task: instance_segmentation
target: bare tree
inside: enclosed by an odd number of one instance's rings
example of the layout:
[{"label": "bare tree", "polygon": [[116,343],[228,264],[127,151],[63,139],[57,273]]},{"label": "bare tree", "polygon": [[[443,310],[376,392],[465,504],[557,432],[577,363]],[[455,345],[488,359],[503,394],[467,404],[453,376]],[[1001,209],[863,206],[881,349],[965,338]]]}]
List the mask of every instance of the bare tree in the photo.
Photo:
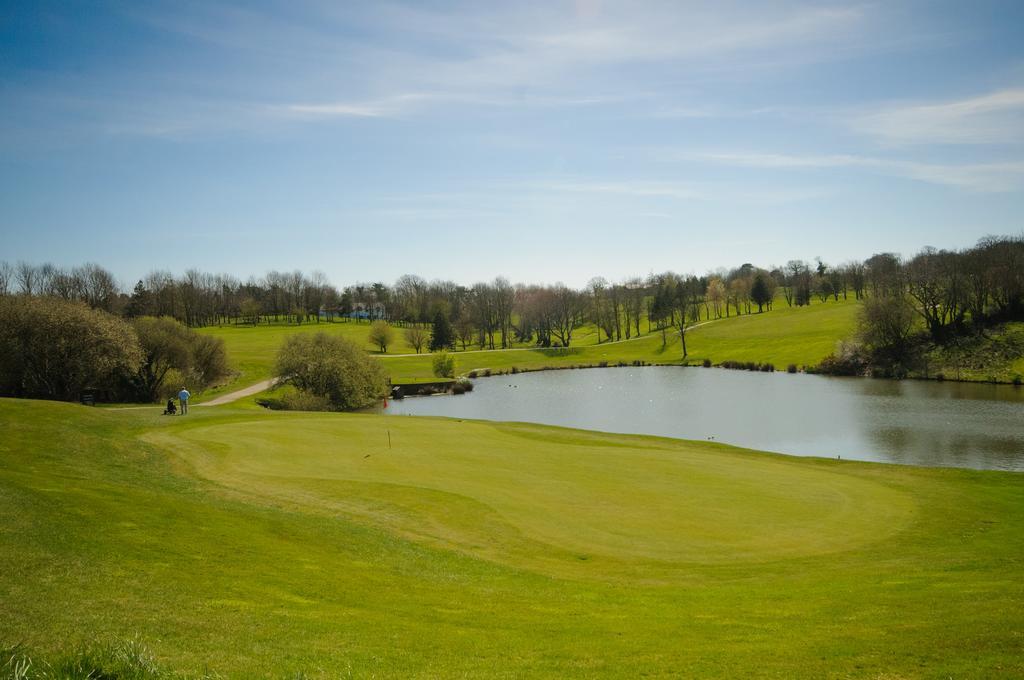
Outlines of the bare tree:
[{"label": "bare tree", "polygon": [[512,319],[515,297],[515,288],[503,277],[498,277],[493,281],[494,305],[494,311],[497,328],[501,333],[502,339],[501,348],[512,347]]},{"label": "bare tree", "polygon": [[709,282],[706,291],[706,299],[710,304],[716,318],[721,318],[723,301],[725,303],[726,316],[728,314],[728,301],[725,284],[720,278],[714,276]]},{"label": "bare tree", "polygon": [[745,277],[739,276],[731,280],[729,284],[729,296],[737,311],[737,315],[741,314],[743,309],[750,313],[750,306],[751,280]]},{"label": "bare tree", "polygon": [[407,343],[414,348],[417,354],[421,353],[429,339],[429,334],[424,328],[414,325],[405,328],[404,337]]},{"label": "bare tree", "polygon": [[601,342],[600,332],[604,331],[607,340],[612,340],[615,327],[611,305],[608,295],[608,282],[602,277],[595,277],[588,282],[587,287],[590,293],[590,318],[598,329],[598,342]]},{"label": "bare tree", "polygon": [[467,350],[467,345],[472,341],[476,331],[471,315],[468,310],[463,310],[461,315],[455,320],[454,327],[457,338],[462,347],[463,351]]},{"label": "bare tree", "polygon": [[792,290],[793,302],[798,306],[804,306],[810,304],[812,292],[812,270],[809,264],[801,260],[790,260],[786,266],[786,271]]},{"label": "bare tree", "polygon": [[899,256],[892,253],[880,253],[868,258],[864,263],[865,274],[867,282],[873,295],[901,295],[905,288],[903,266]]},{"label": "bare tree", "polygon": [[940,339],[949,327],[962,325],[966,312],[967,290],[959,254],[951,251],[938,251],[933,248],[925,248],[907,265],[908,292],[915,303],[915,308],[925,321],[932,335],[936,340]]},{"label": "bare tree", "polygon": [[[646,295],[646,288],[642,279],[634,277],[626,281],[624,285],[624,307],[626,314],[626,322],[627,326],[632,323],[636,335],[640,336],[640,329]],[[629,337],[629,333],[627,329],[627,337]]]},{"label": "bare tree", "polygon": [[573,332],[581,323],[585,306],[585,302],[582,294],[559,283],[554,286],[551,290],[550,298],[552,303],[551,325],[550,330],[564,348],[570,346]]},{"label": "bare tree", "polygon": [[682,355],[684,359],[688,356],[686,341],[686,333],[696,322],[699,318],[699,311],[703,298],[702,293],[704,289],[699,279],[691,276],[685,279],[677,276],[674,284],[671,299],[674,306],[673,323],[680,336],[682,348]]},{"label": "bare tree", "polygon": [[11,282],[14,275],[14,269],[7,261],[0,261],[0,295],[9,295]]},{"label": "bare tree", "polygon": [[904,295],[870,296],[859,311],[859,335],[862,342],[873,352],[877,360],[890,361],[900,361],[904,356],[914,325],[914,310]]},{"label": "bare tree", "polygon": [[30,296],[40,293],[39,278],[39,270],[36,266],[24,261],[19,261],[15,269],[15,278],[20,288],[19,293]]}]

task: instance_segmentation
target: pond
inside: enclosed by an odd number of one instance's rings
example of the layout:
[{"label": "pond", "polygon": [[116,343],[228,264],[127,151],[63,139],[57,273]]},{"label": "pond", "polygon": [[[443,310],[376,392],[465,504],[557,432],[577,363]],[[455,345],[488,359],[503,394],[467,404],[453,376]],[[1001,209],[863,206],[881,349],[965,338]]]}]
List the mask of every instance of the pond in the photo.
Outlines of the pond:
[{"label": "pond", "polygon": [[472,394],[417,397],[391,402],[385,412],[390,415],[428,415],[475,419],[529,422],[618,433],[647,434],[687,439],[710,440],[744,447],[802,456],[817,456],[905,464],[1024,471],[1024,388],[1002,385],[917,381],[897,381],[677,367],[633,367],[535,372],[476,379]]}]

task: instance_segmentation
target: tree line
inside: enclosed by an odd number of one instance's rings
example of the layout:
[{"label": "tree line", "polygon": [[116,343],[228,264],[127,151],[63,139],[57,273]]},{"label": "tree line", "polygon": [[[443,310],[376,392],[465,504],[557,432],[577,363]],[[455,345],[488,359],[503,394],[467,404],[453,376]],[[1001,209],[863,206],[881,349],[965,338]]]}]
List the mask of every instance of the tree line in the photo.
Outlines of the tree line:
[{"label": "tree line", "polygon": [[857,343],[848,343],[826,361],[825,369],[837,373],[859,373],[869,369],[887,375],[905,375],[911,365],[918,362],[929,346],[954,345],[966,336],[983,336],[989,328],[1003,322],[1024,320],[1024,237],[985,237],[975,247],[957,251],[925,248],[907,261],[893,254],[877,254],[865,262],[867,288],[870,292],[860,313]]},{"label": "tree line", "polygon": [[[624,340],[653,329],[684,328],[690,321],[770,310],[781,284],[788,305],[811,304],[811,291],[818,292],[820,301],[847,294],[852,280],[855,296],[863,292],[848,266],[832,268],[795,261],[783,268],[761,269],[749,264],[700,276],[666,273],[612,283],[598,276],[580,290],[563,285],[513,284],[503,277],[467,286],[448,280],[429,280],[406,274],[390,286],[378,281],[336,288],[322,272],[268,272],[265,276],[244,281],[229,275],[187,270],[181,277],[158,269],[138,281],[129,293],[119,288],[113,275],[94,263],[67,270],[48,264],[0,263],[0,295],[42,296],[80,302],[128,318],[169,316],[190,327],[225,324],[302,323],[349,320],[363,309],[366,322],[379,319],[404,327],[436,326],[440,315],[452,340],[441,345],[498,349],[518,343],[568,347],[580,326],[592,322],[599,330],[599,341]],[[410,344],[427,346],[427,337],[412,330]]]},{"label": "tree line", "polygon": [[[700,275],[669,272],[611,282],[598,276],[579,289],[560,284],[514,284],[502,277],[468,286],[448,280],[428,280],[411,274],[400,277],[392,286],[379,282],[335,287],[322,272],[272,272],[243,281],[233,276],[189,270],[180,276],[156,270],[137,282],[130,292],[120,290],[111,274],[93,263],[66,271],[48,264],[0,263],[0,293],[79,300],[90,306],[131,318],[146,316],[171,317],[190,327],[218,324],[300,323],[350,320],[353,315],[407,327],[407,341],[415,347],[500,349],[523,343],[546,347],[569,347],[581,325],[594,324],[600,342],[627,340],[644,332],[660,331],[666,341],[669,331],[682,337],[684,357],[687,330],[702,321],[769,311],[774,305],[801,306],[868,297],[896,299],[908,318],[920,317],[935,338],[999,319],[1021,318],[1024,263],[1024,242],[1021,237],[985,237],[973,248],[952,251],[926,248],[907,260],[894,253],[880,253],[864,260],[831,265],[822,261],[791,260],[784,265],[761,268],[749,263]],[[430,326],[442,341],[431,341]]]}]

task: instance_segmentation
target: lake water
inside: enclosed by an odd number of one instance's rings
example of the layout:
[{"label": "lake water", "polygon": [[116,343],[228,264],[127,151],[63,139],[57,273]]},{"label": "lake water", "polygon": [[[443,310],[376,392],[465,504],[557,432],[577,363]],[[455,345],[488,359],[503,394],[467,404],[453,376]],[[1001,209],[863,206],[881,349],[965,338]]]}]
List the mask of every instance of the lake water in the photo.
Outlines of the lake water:
[{"label": "lake water", "polygon": [[408,398],[389,402],[388,415],[430,415],[474,419],[529,422],[611,432],[646,434],[688,439],[702,439],[794,455],[834,457],[890,463],[1024,471],[1024,388],[1005,385],[880,380],[677,367],[633,367],[537,372],[477,379],[472,394]]}]

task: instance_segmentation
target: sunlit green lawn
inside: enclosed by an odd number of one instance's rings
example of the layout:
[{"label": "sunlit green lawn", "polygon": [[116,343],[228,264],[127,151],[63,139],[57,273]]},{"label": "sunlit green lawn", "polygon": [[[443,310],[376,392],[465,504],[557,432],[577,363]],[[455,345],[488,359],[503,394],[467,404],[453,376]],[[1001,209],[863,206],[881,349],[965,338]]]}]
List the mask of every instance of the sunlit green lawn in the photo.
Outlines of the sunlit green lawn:
[{"label": "sunlit green lawn", "polygon": [[[297,324],[263,324],[255,326],[245,324],[203,327],[197,331],[222,338],[225,342],[232,368],[238,373],[229,383],[203,393],[202,399],[207,399],[273,377],[274,357],[289,334],[323,332],[348,338],[361,346],[369,353],[382,357],[417,353],[414,348],[405,341],[403,328],[394,326],[394,343],[388,346],[388,353],[380,353],[379,347],[369,342],[370,324],[365,322],[345,321]],[[597,343],[597,329],[591,325],[578,330],[574,337],[574,343],[583,346]],[[427,357],[423,363],[427,370],[420,380],[431,379],[430,361]],[[516,347],[529,347],[529,345],[517,342]],[[470,351],[478,348],[469,345]],[[500,343],[500,334],[495,341]],[[646,332],[646,324],[641,327]],[[425,357],[428,351],[423,348]]]},{"label": "sunlit green lawn", "polygon": [[113,411],[44,402],[0,400],[0,643],[22,642],[43,653],[55,653],[85,639],[140,636],[166,664],[187,672],[207,668],[234,677],[279,677],[302,670],[314,677],[710,676],[715,677],[1014,677],[1024,674],[1024,482],[1020,474],[891,466],[776,456],[706,443],[599,434],[535,426],[365,415],[303,414],[198,406],[189,417],[167,418],[148,410]]},{"label": "sunlit green lawn", "polygon": [[[817,303],[805,307],[788,307],[780,299],[771,312],[719,319],[692,330],[687,334],[688,363],[699,363],[707,357],[716,363],[728,360],[773,363],[781,370],[791,363],[798,366],[815,365],[836,348],[836,342],[853,334],[858,304],[852,299]],[[457,352],[458,372],[487,369],[505,371],[512,368],[527,369],[573,365],[643,361],[649,363],[682,363],[682,350],[678,335],[673,333],[649,332],[646,321],[641,324],[642,336],[625,342],[597,344],[597,331],[592,325],[579,329],[569,349],[526,349],[525,344],[514,350]],[[239,376],[229,384],[202,396],[206,398],[272,377],[274,356],[289,333],[324,331],[349,337],[373,353],[377,350],[368,341],[369,325],[364,323],[312,323],[299,326],[274,325],[207,328],[200,331],[224,338],[228,354]],[[430,355],[396,356],[415,353],[402,338],[402,330],[396,328],[397,341],[381,358],[394,383],[433,380]]]}]

